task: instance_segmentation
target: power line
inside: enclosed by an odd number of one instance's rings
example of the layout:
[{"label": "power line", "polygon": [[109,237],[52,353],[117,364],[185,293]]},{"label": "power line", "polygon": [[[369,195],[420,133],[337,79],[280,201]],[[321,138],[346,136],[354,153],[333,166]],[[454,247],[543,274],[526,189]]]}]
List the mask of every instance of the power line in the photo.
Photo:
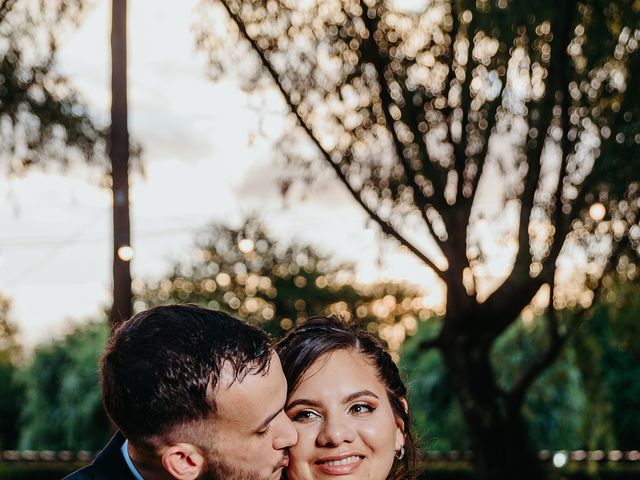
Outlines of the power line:
[{"label": "power line", "polygon": [[[27,248],[51,245],[54,246],[62,246],[81,243],[90,243],[103,240],[110,240],[112,232],[99,233],[93,233],[89,235],[82,235],[82,230],[79,230],[78,235],[73,238],[65,236],[60,238],[44,237],[36,237],[32,236],[26,237],[17,237],[0,239],[0,247],[7,247],[18,248],[23,247]],[[137,237],[144,237],[187,232],[194,231],[203,227],[199,226],[193,226],[191,227],[176,227],[146,231],[147,232],[133,233]]]},{"label": "power line", "polygon": [[[80,228],[76,236],[72,238],[66,235],[61,237],[45,236],[36,236],[32,235],[0,238],[0,248],[10,247],[15,248],[25,248],[45,246],[53,246],[95,242],[110,239],[113,232],[94,232],[83,235],[85,228]],[[280,218],[276,219],[272,218],[267,222],[271,224],[299,229],[315,225],[322,225],[336,222],[336,218],[347,219],[366,218],[359,214],[348,213],[339,215],[333,214],[316,218],[308,217],[303,219],[298,217],[294,220]],[[133,229],[133,236],[139,238],[170,234],[193,233],[204,230],[214,222],[208,221],[195,225],[186,225],[142,231]],[[164,219],[161,223],[166,223],[170,219]]]},{"label": "power line", "polygon": [[11,285],[15,285],[21,282],[24,278],[37,271],[49,262],[53,260],[62,249],[66,246],[74,243],[74,237],[78,235],[81,231],[85,229],[97,220],[96,218],[90,218],[88,222],[79,229],[74,236],[69,237],[67,241],[63,243],[57,243],[53,245],[53,247],[37,260],[33,262],[15,276],[10,283]]}]

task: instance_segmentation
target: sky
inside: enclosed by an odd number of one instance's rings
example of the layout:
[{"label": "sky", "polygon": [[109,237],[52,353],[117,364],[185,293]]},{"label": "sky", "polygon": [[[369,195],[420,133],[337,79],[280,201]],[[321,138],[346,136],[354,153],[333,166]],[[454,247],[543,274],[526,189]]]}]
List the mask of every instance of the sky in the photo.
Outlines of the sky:
[{"label": "sky", "polygon": [[[179,8],[168,0],[137,0],[129,3],[129,110],[130,134],[143,147],[143,171],[131,174],[131,215],[134,277],[148,279],[161,277],[174,259],[189,257],[195,231],[214,221],[237,226],[246,215],[258,213],[272,234],[283,241],[305,241],[340,260],[357,262],[359,279],[369,281],[381,278],[406,280],[424,287],[429,303],[437,304],[443,292],[430,271],[406,252],[389,250],[382,267],[376,261],[379,251],[376,231],[367,224],[365,216],[336,181],[330,180],[301,199],[284,202],[278,193],[277,172],[272,163],[272,140],[283,124],[279,111],[285,112],[274,94],[275,112],[263,120],[250,99],[228,78],[214,83],[206,77],[206,58],[195,50],[193,27],[196,20],[195,0],[181,0]],[[111,207],[109,190],[102,188],[96,174],[82,170],[64,173],[34,171],[21,178],[0,178],[0,292],[13,300],[11,316],[20,329],[20,341],[28,348],[64,334],[73,326],[96,317],[103,306],[110,304],[111,266]],[[76,31],[70,32],[61,43],[57,66],[84,97],[94,115],[108,120],[109,104],[109,1],[97,0]]]}]

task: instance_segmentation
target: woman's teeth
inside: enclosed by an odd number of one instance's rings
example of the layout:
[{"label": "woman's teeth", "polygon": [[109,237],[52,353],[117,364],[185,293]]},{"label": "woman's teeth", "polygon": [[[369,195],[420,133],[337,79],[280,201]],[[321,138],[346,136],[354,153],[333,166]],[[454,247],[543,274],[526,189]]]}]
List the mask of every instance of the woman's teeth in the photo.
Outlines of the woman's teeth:
[{"label": "woman's teeth", "polygon": [[339,460],[335,460],[323,462],[321,462],[327,465],[345,465],[349,464],[354,463],[360,460],[361,456],[354,456],[356,455]]}]

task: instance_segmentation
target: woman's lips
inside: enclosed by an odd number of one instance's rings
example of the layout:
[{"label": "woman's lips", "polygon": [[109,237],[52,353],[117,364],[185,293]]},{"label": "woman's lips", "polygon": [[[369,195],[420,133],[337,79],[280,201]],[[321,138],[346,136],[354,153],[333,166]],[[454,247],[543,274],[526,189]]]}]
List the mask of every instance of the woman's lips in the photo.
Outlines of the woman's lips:
[{"label": "woman's lips", "polygon": [[316,468],[325,474],[332,475],[343,475],[351,473],[359,467],[364,459],[363,455],[355,454],[354,454],[323,458],[315,462]]}]

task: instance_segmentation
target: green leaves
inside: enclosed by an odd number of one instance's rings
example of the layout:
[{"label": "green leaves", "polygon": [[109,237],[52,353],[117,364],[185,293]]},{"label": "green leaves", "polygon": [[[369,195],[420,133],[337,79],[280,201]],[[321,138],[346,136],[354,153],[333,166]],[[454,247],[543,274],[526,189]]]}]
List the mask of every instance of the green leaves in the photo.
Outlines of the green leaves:
[{"label": "green leaves", "polygon": [[90,323],[76,328],[61,339],[36,348],[31,361],[18,378],[25,389],[25,401],[22,407],[20,421],[21,426],[19,448],[41,450],[96,450],[101,448],[108,438],[109,431],[107,418],[102,408],[100,390],[98,380],[98,359],[102,353],[109,329],[106,321]]},{"label": "green leaves", "polygon": [[74,25],[80,18],[86,2],[79,0],[68,0],[60,2],[44,2],[37,8],[37,2],[19,1],[4,2],[0,15],[0,31],[6,40],[0,48],[0,138],[0,162],[6,163],[6,173],[17,175],[24,173],[29,167],[47,165],[53,161],[64,168],[74,163],[86,163],[106,167],[106,125],[91,117],[86,106],[64,76],[57,73],[53,69],[58,37],[61,31]]}]

